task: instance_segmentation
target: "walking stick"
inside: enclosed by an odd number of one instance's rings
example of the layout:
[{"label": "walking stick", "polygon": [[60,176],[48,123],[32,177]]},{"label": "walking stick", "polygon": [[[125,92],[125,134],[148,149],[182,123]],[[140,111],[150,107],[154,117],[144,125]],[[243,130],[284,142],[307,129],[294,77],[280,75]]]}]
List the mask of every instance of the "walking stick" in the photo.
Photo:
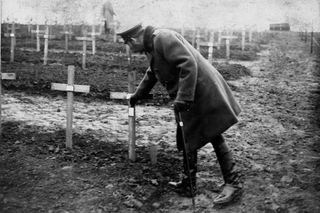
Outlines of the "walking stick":
[{"label": "walking stick", "polygon": [[182,112],[178,112],[179,121],[179,125],[181,128],[183,143],[184,148],[186,157],[186,161],[188,173],[189,178],[190,182],[190,189],[192,198],[193,212],[195,212],[195,204],[194,193],[192,185],[191,176],[190,168],[189,157],[188,157],[189,155],[186,144],[186,141],[183,127],[183,123],[181,113]]}]

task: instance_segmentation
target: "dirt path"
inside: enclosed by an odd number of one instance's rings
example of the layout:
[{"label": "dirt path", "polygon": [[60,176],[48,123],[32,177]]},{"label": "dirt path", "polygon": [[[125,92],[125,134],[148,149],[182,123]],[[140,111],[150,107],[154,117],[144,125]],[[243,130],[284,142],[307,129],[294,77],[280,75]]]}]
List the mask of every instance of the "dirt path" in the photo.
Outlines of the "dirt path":
[{"label": "dirt path", "polygon": [[[0,148],[0,212],[192,212],[190,199],[180,198],[168,188],[168,181],[177,178],[181,168],[180,155],[175,148],[175,126],[171,107],[137,106],[137,150],[138,158],[136,163],[129,163],[127,159],[127,107],[110,102],[95,101],[85,102],[76,100],[74,116],[75,150],[64,149],[65,101],[63,97],[30,96],[22,93],[6,91],[3,108],[4,128],[4,136]],[[239,202],[220,210],[210,202],[217,193],[217,187],[222,181],[218,166],[210,145],[200,150],[199,194],[196,198],[197,212],[320,212],[320,159],[319,152],[320,130],[316,123],[316,92],[319,80],[315,75],[315,63],[308,53],[308,48],[305,43],[301,42],[296,34],[281,34],[278,39],[274,39],[265,51],[261,52],[259,61],[243,63],[253,71],[253,76],[230,82],[235,87],[235,94],[243,108],[239,123],[226,132],[225,136],[246,179],[244,196]],[[150,165],[148,148],[151,143],[158,143],[158,165]]]}]

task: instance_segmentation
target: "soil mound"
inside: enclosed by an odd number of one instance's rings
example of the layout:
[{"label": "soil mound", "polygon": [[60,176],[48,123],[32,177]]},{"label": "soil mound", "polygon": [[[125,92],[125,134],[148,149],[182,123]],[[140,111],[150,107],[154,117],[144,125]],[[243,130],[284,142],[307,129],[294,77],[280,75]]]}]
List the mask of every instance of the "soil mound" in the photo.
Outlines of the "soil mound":
[{"label": "soil mound", "polygon": [[238,64],[213,64],[216,68],[222,75],[226,80],[236,80],[244,76],[251,76],[251,71],[246,67],[242,65]]}]

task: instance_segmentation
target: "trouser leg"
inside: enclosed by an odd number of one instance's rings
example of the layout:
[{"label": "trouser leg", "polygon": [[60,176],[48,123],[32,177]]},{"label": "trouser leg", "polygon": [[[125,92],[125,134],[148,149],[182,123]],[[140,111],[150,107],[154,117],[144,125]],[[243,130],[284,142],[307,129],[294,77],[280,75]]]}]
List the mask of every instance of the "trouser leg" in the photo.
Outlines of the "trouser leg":
[{"label": "trouser leg", "polygon": [[228,184],[236,185],[240,184],[240,176],[239,172],[235,170],[235,163],[232,154],[224,140],[223,135],[218,135],[220,136],[215,137],[212,143],[214,149],[218,160],[223,177],[225,183]]}]

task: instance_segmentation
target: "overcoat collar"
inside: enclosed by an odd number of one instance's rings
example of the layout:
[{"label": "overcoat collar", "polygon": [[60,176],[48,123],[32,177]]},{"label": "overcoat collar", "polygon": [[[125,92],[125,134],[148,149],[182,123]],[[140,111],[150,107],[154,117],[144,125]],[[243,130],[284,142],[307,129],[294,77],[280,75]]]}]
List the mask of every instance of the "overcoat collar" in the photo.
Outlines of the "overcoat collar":
[{"label": "overcoat collar", "polygon": [[154,47],[153,46],[153,39],[155,28],[151,26],[147,26],[145,29],[143,40],[144,47],[146,52],[149,53],[151,53],[152,52]]}]

